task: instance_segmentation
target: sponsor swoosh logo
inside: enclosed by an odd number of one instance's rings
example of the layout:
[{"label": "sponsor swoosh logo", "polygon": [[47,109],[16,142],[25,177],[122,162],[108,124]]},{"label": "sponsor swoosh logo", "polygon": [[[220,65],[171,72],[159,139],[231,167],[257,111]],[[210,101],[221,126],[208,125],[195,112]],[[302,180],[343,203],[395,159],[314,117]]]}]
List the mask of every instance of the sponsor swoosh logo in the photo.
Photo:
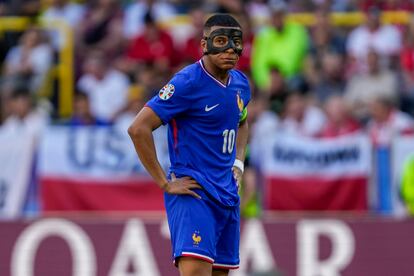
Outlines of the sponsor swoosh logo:
[{"label": "sponsor swoosh logo", "polygon": [[207,104],[205,107],[205,111],[208,112],[212,110],[218,106],[220,105],[218,104],[215,105],[210,107],[209,108]]}]

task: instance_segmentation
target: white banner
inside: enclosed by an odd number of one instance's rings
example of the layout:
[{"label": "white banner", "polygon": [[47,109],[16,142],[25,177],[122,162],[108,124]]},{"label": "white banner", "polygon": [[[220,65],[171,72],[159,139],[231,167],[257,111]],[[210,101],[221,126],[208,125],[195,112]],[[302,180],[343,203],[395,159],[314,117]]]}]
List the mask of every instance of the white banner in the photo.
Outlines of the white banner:
[{"label": "white banner", "polygon": [[[41,144],[39,165],[41,175],[58,176],[76,176],[97,177],[114,181],[114,178],[125,177],[130,177],[139,174],[145,174],[145,169],[139,161],[132,142],[126,131],[121,131],[116,128],[106,127],[79,127],[57,126],[49,126],[46,130]],[[169,163],[166,132],[166,128],[162,127],[154,133],[154,138],[157,150],[158,159],[165,170],[169,167]]]},{"label": "white banner", "polygon": [[28,189],[31,178],[35,145],[35,137],[27,131],[16,132],[12,131],[4,131],[0,128],[0,214],[0,218],[7,219],[20,217],[24,202]]},{"label": "white banner", "polygon": [[262,140],[258,150],[260,158],[260,165],[264,173],[268,175],[291,176],[297,176],[301,177],[309,175],[316,176],[336,177],[352,175],[368,175],[371,170],[371,144],[368,137],[364,135],[352,135],[329,139],[316,139],[279,135],[281,136],[268,136]]}]

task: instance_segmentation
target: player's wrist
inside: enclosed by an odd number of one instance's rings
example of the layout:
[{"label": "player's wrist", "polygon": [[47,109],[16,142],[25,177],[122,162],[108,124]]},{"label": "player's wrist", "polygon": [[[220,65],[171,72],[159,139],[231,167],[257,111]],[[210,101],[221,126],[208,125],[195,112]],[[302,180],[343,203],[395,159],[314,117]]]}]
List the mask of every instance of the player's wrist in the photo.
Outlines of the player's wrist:
[{"label": "player's wrist", "polygon": [[244,172],[244,163],[243,161],[239,159],[235,159],[233,166],[234,167],[238,168],[243,174]]},{"label": "player's wrist", "polygon": [[170,185],[171,184],[167,181],[165,182],[164,183],[160,185],[161,189],[165,192],[168,192]]}]

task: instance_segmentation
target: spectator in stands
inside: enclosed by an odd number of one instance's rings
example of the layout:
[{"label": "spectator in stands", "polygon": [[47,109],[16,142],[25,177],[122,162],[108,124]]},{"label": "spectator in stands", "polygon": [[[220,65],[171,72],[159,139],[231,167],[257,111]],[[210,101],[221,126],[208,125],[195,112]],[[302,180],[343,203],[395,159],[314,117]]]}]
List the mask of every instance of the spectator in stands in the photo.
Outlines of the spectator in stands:
[{"label": "spectator in stands", "polygon": [[198,60],[202,57],[202,49],[200,45],[200,42],[202,38],[205,18],[205,13],[201,7],[197,7],[192,9],[189,14],[191,22],[192,29],[192,33],[184,43],[182,54],[182,61],[186,63],[192,63]]},{"label": "spectator in stands", "polygon": [[0,0],[0,16],[23,16],[34,17],[38,16],[40,9],[41,5],[40,0]]},{"label": "spectator in stands", "polygon": [[[337,33],[330,23],[330,13],[323,11],[319,11],[315,13],[315,19],[316,21],[314,25],[311,29],[311,37],[309,50],[305,61],[304,72],[308,80],[313,84],[318,83],[324,76],[324,72],[322,72],[323,60],[327,55],[336,55],[340,58],[345,55],[345,39]],[[342,63],[340,67],[344,67]]]},{"label": "spectator in stands", "polygon": [[405,113],[395,108],[395,103],[388,98],[380,96],[374,99],[373,99],[369,106],[369,110],[371,118],[368,124],[368,131],[371,137],[374,144],[378,146],[389,145],[393,137],[400,135],[409,134],[414,134],[414,121],[412,117]]},{"label": "spectator in stands", "polygon": [[50,0],[50,6],[43,12],[42,18],[47,21],[52,20],[62,20],[70,26],[75,28],[80,22],[83,17],[85,11],[83,6],[72,1],[68,0]]},{"label": "spectator in stands", "polygon": [[2,132],[7,133],[19,133],[22,135],[27,135],[33,137],[38,138],[46,124],[48,115],[42,110],[36,107],[33,98],[33,96],[27,88],[23,87],[16,87],[11,94],[6,103],[8,107],[8,114],[2,126]]},{"label": "spectator in stands", "polygon": [[170,76],[169,73],[157,70],[154,66],[141,64],[135,68],[133,72],[133,79],[134,83],[138,84],[144,87],[144,92],[145,90],[148,95],[152,96],[159,92],[160,87],[164,86],[166,82],[168,82]]},{"label": "spectator in stands", "polygon": [[403,82],[403,92],[401,96],[401,110],[405,111],[414,116],[414,20],[411,21],[405,30],[404,41],[402,50],[400,54],[400,59],[401,67]]},{"label": "spectator in stands", "polygon": [[[83,6],[68,0],[52,0],[49,7],[45,11],[41,17],[44,22],[51,26],[57,26],[61,24],[56,22],[62,22],[72,28],[76,29],[84,16],[85,11]],[[56,31],[51,31],[50,36],[52,40],[52,44],[55,49],[59,49],[65,46],[67,39],[60,32]]]},{"label": "spectator in stands", "polygon": [[324,108],[327,120],[319,136],[325,138],[329,138],[336,137],[353,133],[360,130],[361,128],[358,122],[352,117],[350,112],[349,107],[343,97],[338,95],[335,95],[330,97],[325,101]]},{"label": "spectator in stands", "polygon": [[380,63],[380,59],[378,53],[372,50],[368,54],[368,72],[363,74],[357,75],[351,78],[347,84],[345,92],[345,96],[351,105],[356,116],[360,119],[364,120],[368,114],[368,110],[367,106],[371,101],[379,96],[387,98],[394,102],[398,102],[397,80],[395,74],[387,69]]},{"label": "spectator in stands", "polygon": [[143,33],[145,29],[145,18],[148,13],[152,14],[156,23],[163,23],[167,22],[173,18],[176,14],[174,7],[169,3],[165,1],[153,0],[137,0],[126,8],[123,26],[124,31],[123,31],[125,38],[129,39],[133,39]]},{"label": "spectator in stands", "polygon": [[372,7],[379,7],[381,10],[386,11],[413,11],[414,6],[412,1],[400,0],[380,0],[382,1],[376,0],[362,0],[364,1],[360,1],[360,7],[365,11]]},{"label": "spectator in stands", "polygon": [[7,4],[3,1],[0,1],[0,16],[6,16],[8,12],[9,8]]},{"label": "spectator in stands", "polygon": [[335,53],[324,53],[321,58],[321,68],[320,68],[316,79],[314,79],[313,88],[313,92],[316,99],[319,103],[323,103],[331,96],[335,94],[343,96],[346,84],[344,76],[344,71],[343,64],[344,60],[343,56],[339,55]]},{"label": "spectator in stands", "polygon": [[315,137],[319,135],[323,128],[326,121],[324,113],[318,108],[310,103],[308,99],[306,94],[300,91],[293,91],[288,94],[286,101],[285,108],[281,125],[282,134],[291,135],[309,137]]},{"label": "spectator in stands", "polygon": [[90,101],[88,95],[82,92],[77,92],[74,96],[73,113],[67,124],[73,126],[79,126],[102,125],[107,125],[107,122],[101,120],[95,117],[92,113],[90,106]]},{"label": "spectator in stands", "polygon": [[261,93],[265,94],[269,101],[269,109],[279,116],[282,113],[288,93],[289,93],[287,85],[285,80],[280,71],[275,68],[271,71],[270,78],[270,84],[268,89],[261,91]]},{"label": "spectator in stands", "polygon": [[84,18],[78,28],[77,41],[77,52],[80,58],[86,57],[88,53],[88,48],[93,47],[94,49],[98,49],[104,52],[107,58],[111,59],[121,54],[123,50],[124,42],[123,44],[122,25],[122,10],[117,0],[97,0],[95,4],[91,4],[87,10]]},{"label": "spectator in stands", "polygon": [[242,28],[243,32],[243,49],[242,54],[239,58],[239,60],[236,68],[242,71],[247,74],[250,74],[251,57],[252,47],[254,39],[254,32],[252,28],[252,23],[248,15],[244,13],[240,13],[237,18]]},{"label": "spectator in stands", "polygon": [[243,13],[243,4],[241,0],[216,0],[217,6],[215,10],[214,9],[214,13],[230,13],[234,15],[238,15],[242,13]]},{"label": "spectator in stands", "polygon": [[250,164],[254,165],[258,165],[261,161],[263,145],[264,141],[270,136],[278,135],[280,132],[280,114],[277,114],[269,109],[269,105],[268,96],[261,94],[254,94],[249,104],[249,111],[248,122],[251,127],[249,144],[250,150],[249,160]]},{"label": "spectator in stands", "polygon": [[297,74],[301,71],[305,55],[308,45],[308,38],[307,33],[303,26],[290,22],[285,22],[285,16],[287,5],[282,1],[273,2],[270,6],[272,12],[272,26],[264,28],[256,36],[253,43],[252,56],[252,75],[254,80],[258,87],[262,89],[268,87],[270,83],[270,73],[272,68],[278,68],[284,76],[291,77]]},{"label": "spectator in stands", "polygon": [[126,107],[123,112],[119,114],[114,122],[114,127],[118,129],[120,132],[127,133],[125,132],[131,124],[136,115],[144,106],[146,97],[146,93],[145,89],[142,85],[136,84],[130,86],[128,93],[127,103]]},{"label": "spectator in stands", "polygon": [[119,71],[114,69],[107,61],[103,53],[99,51],[90,53],[84,64],[84,73],[79,80],[77,84],[77,89],[87,94],[90,99],[90,103],[93,116],[100,120],[111,122],[126,105],[129,82],[128,77]]},{"label": "spectator in stands", "polygon": [[366,24],[358,27],[351,32],[348,38],[347,45],[347,50],[349,58],[351,75],[352,73],[367,72],[368,55],[371,50],[373,50],[379,54],[384,60],[382,62],[388,65],[391,59],[399,55],[402,45],[402,40],[400,32],[395,26],[389,25],[381,25],[380,19],[381,11],[376,7],[371,7],[366,14],[367,19]]},{"label": "spectator in stands", "polygon": [[253,28],[255,31],[259,29],[267,23],[271,17],[271,13],[270,11],[266,0],[251,0],[246,3],[245,9],[249,16],[252,21]]},{"label": "spectator in stands", "polygon": [[18,45],[10,49],[5,59],[4,70],[4,77],[22,81],[29,83],[30,90],[34,93],[38,91],[45,80],[47,74],[53,63],[53,50],[46,41],[42,32],[36,28],[29,28],[21,37]]},{"label": "spectator in stands", "polygon": [[130,64],[129,68],[133,68],[138,63],[145,63],[154,66],[161,71],[170,69],[175,63],[177,56],[175,55],[174,46],[171,36],[166,32],[157,26],[151,13],[147,13],[145,16],[145,26],[143,34],[135,38],[128,47],[126,54],[128,63]]}]

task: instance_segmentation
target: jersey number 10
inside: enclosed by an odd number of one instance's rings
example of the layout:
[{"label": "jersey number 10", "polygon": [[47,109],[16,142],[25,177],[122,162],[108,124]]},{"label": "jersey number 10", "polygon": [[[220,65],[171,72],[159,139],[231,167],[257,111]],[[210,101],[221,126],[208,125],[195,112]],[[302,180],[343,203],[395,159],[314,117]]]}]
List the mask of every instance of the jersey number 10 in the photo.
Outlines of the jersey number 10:
[{"label": "jersey number 10", "polygon": [[222,151],[225,155],[225,153],[231,154],[233,151],[235,143],[235,140],[236,134],[234,129],[225,129],[223,132],[223,146]]}]

